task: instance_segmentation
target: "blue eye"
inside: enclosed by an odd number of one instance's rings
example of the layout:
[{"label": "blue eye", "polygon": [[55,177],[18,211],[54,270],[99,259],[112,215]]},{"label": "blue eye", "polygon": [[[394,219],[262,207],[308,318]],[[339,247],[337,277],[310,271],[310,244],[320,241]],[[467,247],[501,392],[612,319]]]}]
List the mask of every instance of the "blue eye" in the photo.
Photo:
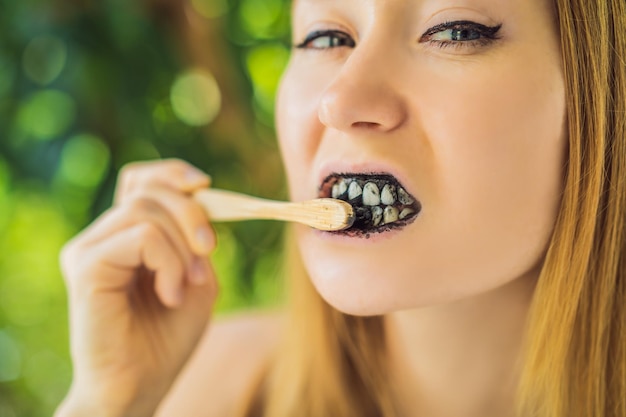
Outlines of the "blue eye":
[{"label": "blue eye", "polygon": [[469,21],[455,21],[453,22],[448,22],[432,27],[425,32],[420,39],[420,42],[429,42],[441,47],[454,46],[460,47],[465,46],[482,46],[498,39],[497,34],[502,25],[491,27]]},{"label": "blue eye", "polygon": [[344,32],[333,30],[322,30],[320,31],[316,31],[309,34],[302,43],[295,45],[296,48],[305,49],[314,49],[321,50],[342,47],[354,48],[355,44],[354,40],[349,35]]}]

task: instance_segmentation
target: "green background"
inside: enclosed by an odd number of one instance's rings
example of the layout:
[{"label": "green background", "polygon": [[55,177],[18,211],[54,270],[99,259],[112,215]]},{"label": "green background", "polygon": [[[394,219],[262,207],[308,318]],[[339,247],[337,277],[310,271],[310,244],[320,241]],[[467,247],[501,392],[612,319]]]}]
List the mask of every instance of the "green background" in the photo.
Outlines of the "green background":
[{"label": "green background", "polygon": [[[286,198],[285,186],[273,128],[273,99],[279,76],[290,54],[287,0],[0,0],[0,417],[50,416],[68,388],[71,379],[65,290],[58,263],[58,252],[64,243],[110,206],[118,170],[127,162],[172,157],[185,159],[212,175],[215,186],[272,198]],[[217,311],[222,314],[246,307],[272,305],[280,299],[280,260],[282,224],[252,221],[217,225],[219,246],[212,257],[222,288]]]}]

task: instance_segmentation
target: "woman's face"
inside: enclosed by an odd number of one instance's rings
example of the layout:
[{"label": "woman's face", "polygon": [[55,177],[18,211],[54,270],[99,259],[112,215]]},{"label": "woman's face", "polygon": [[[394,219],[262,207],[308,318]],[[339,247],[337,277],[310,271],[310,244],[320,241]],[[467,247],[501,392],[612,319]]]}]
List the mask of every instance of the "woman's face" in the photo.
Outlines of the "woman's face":
[{"label": "woman's face", "polygon": [[369,229],[334,233],[298,227],[297,237],[304,263],[319,293],[338,309],[351,314],[368,315],[453,301],[488,291],[537,270],[549,240],[560,201],[566,143],[564,130],[565,96],[556,24],[549,0],[296,0],[293,12],[293,37],[296,44],[278,94],[277,127],[293,201],[332,195],[351,196]]}]

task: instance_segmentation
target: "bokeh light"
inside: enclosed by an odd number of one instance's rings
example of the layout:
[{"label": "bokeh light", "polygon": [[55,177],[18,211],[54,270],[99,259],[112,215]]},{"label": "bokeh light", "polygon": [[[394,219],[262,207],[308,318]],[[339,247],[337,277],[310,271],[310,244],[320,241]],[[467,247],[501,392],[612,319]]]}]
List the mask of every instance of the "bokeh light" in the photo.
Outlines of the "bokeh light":
[{"label": "bokeh light", "polygon": [[274,25],[279,21],[284,5],[281,0],[242,0],[240,7],[240,18],[243,29],[252,36],[261,38],[268,37],[272,35]]},{"label": "bokeh light", "polygon": [[282,71],[286,65],[289,58],[289,52],[286,47],[278,43],[266,44],[251,49],[247,55],[246,60],[246,67],[254,87],[254,97],[257,103],[266,113],[273,114],[274,102],[277,89]]},{"label": "bokeh light", "polygon": [[63,41],[57,37],[48,35],[43,35],[32,39],[25,48],[22,60],[23,69],[26,75],[33,81],[43,86],[49,84],[57,78],[65,66],[67,59],[67,46]]},{"label": "bokeh light", "polygon": [[103,180],[109,166],[110,154],[108,147],[101,139],[92,134],[86,133],[82,133],[71,137],[64,146],[61,156],[60,171],[62,178],[69,183],[88,189],[94,188]]},{"label": "bokeh light", "polygon": [[54,139],[66,132],[74,120],[76,112],[75,104],[72,98],[66,93],[58,90],[49,89],[36,92],[26,99],[20,107],[18,117],[18,122],[22,131],[33,138],[41,140],[49,140]]},{"label": "bokeh light", "polygon": [[199,69],[193,69],[180,74],[172,85],[170,97],[173,111],[176,116],[184,123],[191,126],[201,126],[206,125],[213,121],[220,111],[221,105],[221,92],[215,79],[211,73],[205,70]]}]

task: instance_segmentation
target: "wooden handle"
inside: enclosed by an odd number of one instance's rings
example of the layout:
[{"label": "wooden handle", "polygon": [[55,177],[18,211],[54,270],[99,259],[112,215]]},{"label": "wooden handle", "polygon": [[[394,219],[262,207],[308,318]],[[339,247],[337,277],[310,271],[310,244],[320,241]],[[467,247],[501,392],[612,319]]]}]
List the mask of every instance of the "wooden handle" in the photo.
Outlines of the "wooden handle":
[{"label": "wooden handle", "polygon": [[195,193],[194,197],[204,208],[210,221],[232,221],[254,219],[266,219],[299,222],[321,230],[332,231],[342,230],[351,226],[354,221],[354,212],[350,204],[341,200],[326,198],[316,199],[298,203],[273,201],[224,190],[214,189],[203,189]]}]

